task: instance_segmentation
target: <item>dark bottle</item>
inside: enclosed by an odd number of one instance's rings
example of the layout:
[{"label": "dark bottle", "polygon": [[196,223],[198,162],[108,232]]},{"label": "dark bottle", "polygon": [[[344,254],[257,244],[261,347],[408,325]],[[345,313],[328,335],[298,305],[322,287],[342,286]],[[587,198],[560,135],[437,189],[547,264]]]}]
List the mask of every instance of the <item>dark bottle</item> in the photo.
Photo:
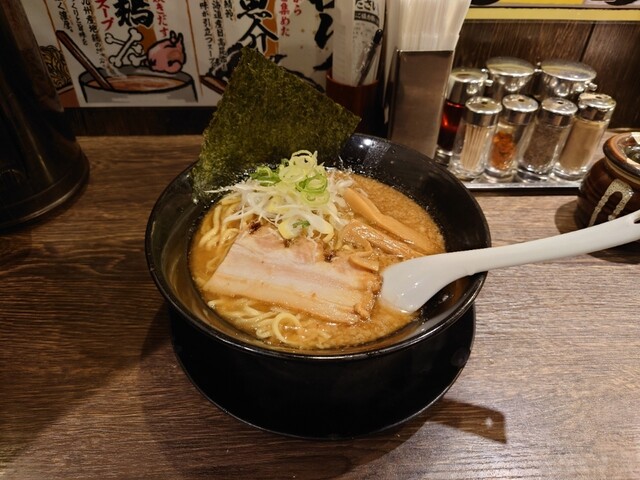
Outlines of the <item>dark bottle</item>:
[{"label": "dark bottle", "polygon": [[462,117],[465,110],[465,103],[469,98],[483,94],[487,78],[487,74],[479,69],[467,68],[457,68],[452,70],[448,81],[446,97],[443,107],[441,118],[441,123],[437,141],[436,160],[444,164],[448,164],[456,135]]},{"label": "dark bottle", "polygon": [[0,113],[0,229],[9,228],[37,218],[64,203],[83,187],[88,177],[89,165],[68,124],[55,89],[47,71],[35,38],[20,0],[2,0],[0,6]]}]

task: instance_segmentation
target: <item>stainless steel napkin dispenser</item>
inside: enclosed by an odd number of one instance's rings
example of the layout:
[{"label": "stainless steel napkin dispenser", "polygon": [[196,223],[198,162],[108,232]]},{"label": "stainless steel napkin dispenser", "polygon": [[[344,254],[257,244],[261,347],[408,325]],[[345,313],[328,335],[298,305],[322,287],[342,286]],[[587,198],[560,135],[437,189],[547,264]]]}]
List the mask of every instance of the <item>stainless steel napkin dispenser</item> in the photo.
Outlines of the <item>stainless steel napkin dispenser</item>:
[{"label": "stainless steel napkin dispenser", "polygon": [[453,62],[454,51],[408,51],[398,50],[394,56],[390,70],[386,101],[388,122],[387,136],[391,141],[408,146],[434,159],[436,149],[441,115],[446,93],[446,89]]}]

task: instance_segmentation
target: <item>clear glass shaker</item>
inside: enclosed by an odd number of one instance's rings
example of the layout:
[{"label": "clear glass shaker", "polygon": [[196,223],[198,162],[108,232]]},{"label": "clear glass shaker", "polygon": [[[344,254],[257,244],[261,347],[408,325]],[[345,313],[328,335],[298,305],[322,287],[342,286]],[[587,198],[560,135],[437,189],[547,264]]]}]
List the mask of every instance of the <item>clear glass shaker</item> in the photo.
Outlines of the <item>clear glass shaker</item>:
[{"label": "clear glass shaker", "polygon": [[577,101],[579,110],[564,147],[553,169],[554,175],[562,179],[576,181],[583,177],[593,162],[594,156],[599,150],[600,142],[607,128],[616,105],[615,100],[608,95],[600,93],[582,93]]},{"label": "clear glass shaker", "polygon": [[435,160],[442,164],[446,165],[449,163],[455,138],[460,122],[465,110],[465,104],[468,99],[474,96],[482,95],[488,77],[486,73],[479,69],[469,68],[456,68],[452,70],[448,80],[447,93],[442,112],[440,129],[438,134],[437,145]]},{"label": "clear glass shaker", "polygon": [[461,180],[472,180],[480,176],[484,171],[486,166],[498,120],[499,115],[502,110],[502,104],[488,97],[473,97],[465,103],[465,112],[458,129],[454,143],[450,168],[453,173]]},{"label": "clear glass shaker", "polygon": [[555,161],[563,148],[572,125],[577,108],[575,104],[569,100],[557,97],[550,97],[543,100],[533,123],[533,127],[527,132],[527,136],[523,141],[523,153],[517,163],[517,175],[521,180],[530,181],[546,180],[551,172]]},{"label": "clear glass shaker", "polygon": [[527,131],[533,125],[531,121],[538,108],[538,102],[532,98],[519,94],[513,94],[503,97],[502,102],[503,109],[498,121],[495,134],[492,139],[492,145],[485,173],[489,178],[504,181],[508,180],[513,176],[516,164],[522,153],[523,141],[525,140]]}]

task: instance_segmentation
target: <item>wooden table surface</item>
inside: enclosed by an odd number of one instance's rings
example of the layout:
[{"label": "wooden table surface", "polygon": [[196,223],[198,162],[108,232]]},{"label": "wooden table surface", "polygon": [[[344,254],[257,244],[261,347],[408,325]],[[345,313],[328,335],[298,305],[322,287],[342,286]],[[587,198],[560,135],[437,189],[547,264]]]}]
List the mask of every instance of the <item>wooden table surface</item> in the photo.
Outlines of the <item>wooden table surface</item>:
[{"label": "wooden table surface", "polygon": [[[149,275],[144,254],[144,231],[151,207],[169,181],[198,156],[200,136],[171,137],[103,137],[79,139],[91,163],[91,179],[84,193],[72,204],[47,221],[0,236],[0,479],[180,479],[203,478],[242,479],[460,479],[481,478],[504,479],[640,479],[640,252],[617,249],[579,257],[491,272],[476,302],[476,333],[471,357],[459,378],[441,401],[398,428],[363,438],[334,441],[310,441],[285,437],[252,428],[220,411],[197,391],[180,368],[172,351],[166,306]],[[574,230],[574,195],[524,195],[477,193],[497,246]]]}]

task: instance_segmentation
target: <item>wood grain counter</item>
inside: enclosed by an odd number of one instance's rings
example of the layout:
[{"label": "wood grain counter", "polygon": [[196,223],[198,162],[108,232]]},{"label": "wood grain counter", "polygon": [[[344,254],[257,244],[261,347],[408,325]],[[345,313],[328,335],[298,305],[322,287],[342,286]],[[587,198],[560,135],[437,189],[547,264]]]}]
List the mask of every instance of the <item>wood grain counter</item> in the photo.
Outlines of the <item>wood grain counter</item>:
[{"label": "wood grain counter", "polygon": [[[0,236],[0,479],[180,479],[203,478],[240,479],[460,479],[481,478],[504,479],[631,479],[640,476],[640,252],[621,249],[491,272],[476,302],[476,333],[471,357],[459,378],[441,401],[398,428],[363,438],[335,441],[310,441],[284,437],[254,429],[225,414],[201,396],[182,371],[171,348],[167,309],[146,268],[144,236],[147,219],[155,200],[174,177],[197,158],[200,136],[164,137],[96,137],[79,139],[92,165],[89,186],[76,201],[46,221]],[[478,193],[477,197],[487,217],[495,246],[573,231],[573,195],[536,196]]]}]

